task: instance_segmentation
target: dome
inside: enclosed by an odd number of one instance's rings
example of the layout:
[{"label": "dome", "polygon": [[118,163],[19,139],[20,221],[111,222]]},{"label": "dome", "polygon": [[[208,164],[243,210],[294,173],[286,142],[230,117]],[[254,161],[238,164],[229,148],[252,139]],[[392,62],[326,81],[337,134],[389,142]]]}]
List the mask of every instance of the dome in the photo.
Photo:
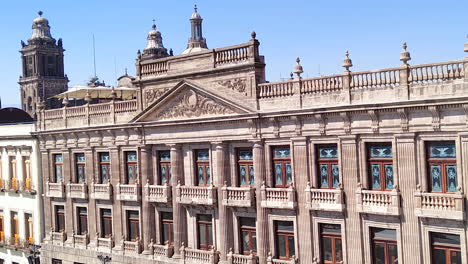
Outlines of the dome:
[{"label": "dome", "polygon": [[33,20],[32,29],[32,35],[31,40],[38,39],[43,39],[52,40],[52,35],[51,37],[49,22],[46,18],[42,17],[43,12],[39,10],[38,15],[40,16]]},{"label": "dome", "polygon": [[33,21],[34,24],[47,24],[48,26],[48,20],[46,18],[42,17],[43,12],[41,11],[38,12],[39,17],[38,17],[35,19]]},{"label": "dome", "polygon": [[160,31],[156,29],[156,25],[154,24],[152,25],[152,29],[153,30],[149,31],[147,39],[147,45],[145,49],[145,51],[152,49],[160,49],[160,48],[164,49],[163,43],[162,40],[162,36]]},{"label": "dome", "polygon": [[153,30],[149,31],[148,36],[149,37],[155,36],[153,37],[159,36],[157,37],[161,36],[161,32],[160,31],[156,29],[156,25],[154,24],[153,23],[152,29]]},{"label": "dome", "polygon": [[197,11],[197,6],[195,5],[193,14],[192,15],[190,19],[202,19],[202,18],[198,12]]},{"label": "dome", "polygon": [[0,109],[0,124],[4,124],[23,123],[29,123],[33,122],[33,118],[26,112],[22,110],[17,108],[10,107],[8,108],[4,108]]}]

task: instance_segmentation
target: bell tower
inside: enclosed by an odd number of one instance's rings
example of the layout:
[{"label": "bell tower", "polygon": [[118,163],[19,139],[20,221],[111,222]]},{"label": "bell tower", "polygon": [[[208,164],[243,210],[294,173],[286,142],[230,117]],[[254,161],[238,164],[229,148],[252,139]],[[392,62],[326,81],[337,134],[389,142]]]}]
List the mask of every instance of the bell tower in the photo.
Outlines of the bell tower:
[{"label": "bell tower", "polygon": [[64,72],[64,51],[61,38],[57,41],[51,36],[49,22],[46,18],[42,17],[43,11],[38,11],[39,17],[33,20],[32,29],[32,36],[27,42],[21,41],[22,48],[20,50],[22,62],[22,76],[20,76],[19,82],[21,93],[21,99],[22,109],[35,118],[37,109],[40,102],[44,102],[47,108],[54,108],[61,107],[60,101],[51,97],[66,91],[68,86],[68,79]]}]

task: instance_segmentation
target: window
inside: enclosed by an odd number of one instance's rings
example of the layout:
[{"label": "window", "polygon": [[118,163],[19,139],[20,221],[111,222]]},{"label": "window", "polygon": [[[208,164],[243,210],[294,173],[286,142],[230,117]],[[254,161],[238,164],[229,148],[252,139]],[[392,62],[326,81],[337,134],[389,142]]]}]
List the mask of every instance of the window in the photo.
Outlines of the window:
[{"label": "window", "polygon": [[209,159],[209,150],[196,150],[196,162],[197,178],[197,182],[198,186],[207,186],[211,185],[212,181],[211,180],[210,170]]},{"label": "window", "polygon": [[430,190],[433,192],[449,193],[458,191],[457,190],[458,185],[457,180],[456,155],[455,142],[432,142],[428,144],[428,167],[430,182]]},{"label": "window", "polygon": [[212,216],[210,215],[198,215],[197,218],[198,243],[198,248],[204,250],[211,250],[213,247],[213,241],[212,220]]},{"label": "window", "polygon": [[159,169],[160,181],[161,185],[170,184],[172,183],[172,177],[171,160],[170,151],[159,151],[158,153],[159,158],[158,163],[159,161]]},{"label": "window", "polygon": [[137,241],[139,237],[139,212],[137,211],[132,211],[134,210],[130,211],[127,211],[127,239],[130,241]]},{"label": "window", "polygon": [[161,217],[160,215],[161,221],[161,228],[162,226],[161,239],[162,243],[166,245],[173,245],[173,231],[174,233],[173,226],[173,214],[170,212],[161,212]]},{"label": "window", "polygon": [[19,243],[19,222],[18,213],[16,212],[11,212],[11,228],[12,238],[15,245],[18,245]]},{"label": "window", "polygon": [[342,241],[341,236],[341,226],[334,224],[320,224],[320,238],[321,248],[322,262],[326,264],[334,264],[343,263]]},{"label": "window", "polygon": [[5,240],[5,235],[4,218],[3,212],[1,209],[0,211],[0,242],[4,242]]},{"label": "window", "polygon": [[292,183],[292,173],[290,149],[289,147],[274,147],[273,150],[273,167],[275,183],[275,187],[280,188],[289,187]]},{"label": "window", "polygon": [[34,233],[33,224],[33,219],[32,214],[26,213],[25,216],[25,236],[29,243],[34,243],[34,238],[33,231]]},{"label": "window", "polygon": [[372,144],[368,146],[368,158],[370,181],[370,189],[378,191],[393,190],[394,186],[393,159],[392,148],[391,144]]},{"label": "window", "polygon": [[52,181],[56,183],[63,182],[63,158],[62,154],[55,154],[54,157],[54,173]]},{"label": "window", "polygon": [[[25,179],[25,189],[28,190],[32,190],[32,186],[31,171],[31,164],[30,157],[28,156],[24,156],[23,159],[24,160],[23,165],[23,171]],[[1,179],[1,175],[0,177]]]},{"label": "window", "polygon": [[99,177],[100,175],[99,183],[104,184],[104,183],[108,183],[110,176],[111,171],[110,164],[110,157],[108,152],[104,152],[99,154],[99,170],[100,172]]},{"label": "window", "polygon": [[138,178],[138,169],[137,158],[137,154],[134,150],[129,152],[125,152],[126,162],[126,183],[129,184],[133,184],[137,182]]},{"label": "window", "polygon": [[339,188],[340,184],[339,174],[338,159],[338,154],[337,145],[331,146],[317,146],[318,154],[318,166],[319,184],[320,188]]},{"label": "window", "polygon": [[253,154],[252,149],[238,149],[237,153],[238,165],[238,174],[240,186],[252,186],[255,184],[254,177]]},{"label": "window", "polygon": [[65,213],[64,206],[55,206],[55,231],[58,232],[64,232],[65,230]]},{"label": "window", "polygon": [[80,235],[84,235],[88,233],[88,219],[87,208],[85,207],[77,207],[77,234]]},{"label": "window", "polygon": [[106,238],[110,238],[112,235],[112,214],[111,209],[101,209],[101,237]]},{"label": "window", "polygon": [[75,154],[76,180],[77,183],[82,183],[86,182],[85,162],[85,155],[82,153],[77,153],[79,154]]},{"label": "window", "polygon": [[295,255],[295,250],[294,231],[294,227],[293,222],[289,221],[275,221],[275,231],[276,255],[281,259],[289,260]]},{"label": "window", "polygon": [[396,230],[392,229],[372,228],[371,227],[372,244],[373,262],[371,263],[378,264],[391,264],[398,263],[398,257],[396,235]]},{"label": "window", "polygon": [[242,254],[246,255],[250,255],[250,251],[251,252],[255,254],[257,252],[256,237],[256,218],[240,217],[239,220],[240,224],[241,240],[241,248]]},{"label": "window", "polygon": [[436,264],[462,264],[461,257],[460,236],[452,234],[437,233],[433,232],[435,233],[431,233],[432,255],[432,259],[431,263]]},{"label": "window", "polygon": [[52,264],[62,264],[62,260],[56,259],[52,259]]}]

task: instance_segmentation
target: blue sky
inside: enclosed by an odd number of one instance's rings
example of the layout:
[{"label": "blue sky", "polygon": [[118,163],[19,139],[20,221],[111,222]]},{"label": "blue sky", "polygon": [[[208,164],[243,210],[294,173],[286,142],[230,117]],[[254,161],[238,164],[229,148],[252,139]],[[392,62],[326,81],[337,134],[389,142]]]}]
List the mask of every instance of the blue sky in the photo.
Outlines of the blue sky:
[{"label": "blue sky", "polygon": [[439,0],[413,1],[356,1],[318,1],[314,0],[280,1],[273,0],[265,1],[241,0],[232,1],[212,0],[163,0],[126,1],[120,0],[56,0],[50,1],[24,0],[20,1],[4,1],[0,18],[1,47],[0,52],[0,94],[3,106],[19,106],[19,87],[17,83],[21,70],[19,49],[21,40],[27,40],[31,34],[31,24],[39,9],[44,11],[44,17],[49,19],[54,39],[62,38],[65,49],[65,70],[70,80],[70,86],[85,83],[93,74],[92,35],[96,35],[97,75],[108,84],[114,84],[116,76],[123,74],[126,67],[132,76],[135,71],[134,64],[137,50],[145,47],[147,34],[154,18],[163,37],[164,45],[178,54],[185,48],[190,32],[189,18],[196,2],[204,21],[204,34],[210,49],[246,42],[250,39],[250,32],[254,29],[261,44],[259,52],[266,57],[268,81],[276,81],[287,76],[294,66],[296,57],[300,56],[305,78],[342,72],[341,64],[345,50],[349,50],[354,66],[353,71],[400,66],[399,57],[402,42],[406,41],[412,57],[411,65],[464,58],[463,46],[468,32],[468,1]]}]

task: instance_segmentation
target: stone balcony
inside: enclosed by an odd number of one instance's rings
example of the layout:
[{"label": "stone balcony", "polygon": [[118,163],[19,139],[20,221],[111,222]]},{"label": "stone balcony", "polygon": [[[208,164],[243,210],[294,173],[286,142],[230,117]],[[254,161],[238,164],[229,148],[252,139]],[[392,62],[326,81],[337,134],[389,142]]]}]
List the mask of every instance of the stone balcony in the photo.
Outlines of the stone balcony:
[{"label": "stone balcony", "polygon": [[361,213],[375,214],[382,215],[387,215],[400,216],[400,197],[399,190],[395,189],[391,191],[380,191],[364,190],[359,186],[356,192],[357,210]]},{"label": "stone balcony", "polygon": [[68,183],[67,186],[67,196],[71,198],[82,199],[88,199],[88,192],[86,183]]},{"label": "stone balcony", "polygon": [[199,186],[185,186],[177,185],[176,190],[176,202],[187,205],[201,205],[212,206],[216,205],[217,199],[216,195],[217,191],[216,187],[212,186],[203,187]]},{"label": "stone balcony", "polygon": [[67,238],[67,236],[65,232],[57,232],[51,231],[50,234],[50,241],[55,245],[63,245]]},{"label": "stone balcony", "polygon": [[139,240],[135,241],[123,241],[123,246],[124,254],[126,255],[133,256],[137,256],[141,251],[141,244]]},{"label": "stone balcony", "polygon": [[98,250],[103,251],[109,253],[111,252],[114,245],[114,242],[112,237],[108,238],[103,238],[99,237],[98,239],[97,237],[96,245]]},{"label": "stone balcony", "polygon": [[54,183],[47,181],[46,186],[46,195],[47,197],[60,198],[65,198],[65,190],[64,185],[62,182]]},{"label": "stone balcony", "polygon": [[89,236],[86,234],[82,235],[78,235],[74,234],[73,237],[73,246],[77,248],[81,248],[86,249],[89,243]]},{"label": "stone balcony", "polygon": [[168,203],[171,201],[172,197],[172,190],[170,185],[152,185],[146,184],[144,187],[144,200],[145,198],[148,202],[163,203]]},{"label": "stone balcony", "polygon": [[344,195],[342,189],[319,189],[311,188],[309,184],[308,184],[305,190],[306,198],[306,208],[311,209],[309,210],[328,211],[342,212],[345,210],[346,206],[344,202]]},{"label": "stone balcony", "polygon": [[233,187],[224,186],[222,189],[222,204],[226,206],[237,207],[250,207],[254,206],[255,202],[255,189],[251,187]]},{"label": "stone balcony", "polygon": [[118,183],[116,187],[116,198],[117,200],[126,201],[139,201],[141,198],[141,189],[140,185],[136,183],[134,184],[122,184]]},{"label": "stone balcony", "polygon": [[112,185],[109,183],[101,184],[95,183],[91,183],[90,188],[91,188],[90,193],[92,199],[103,200],[111,200],[112,198]]},{"label": "stone balcony", "polygon": [[182,263],[191,264],[214,264],[218,263],[219,259],[219,257],[218,253],[214,250],[204,250],[188,248],[187,248],[183,246],[181,248],[181,258],[184,262]]},{"label": "stone balcony", "polygon": [[465,217],[465,198],[464,194],[460,193],[428,193],[417,191],[415,194],[415,214],[420,217],[436,218],[441,219],[448,219],[464,221]]},{"label": "stone balcony", "polygon": [[232,251],[227,254],[227,264],[257,264],[257,258],[254,254],[246,255],[234,254]]},{"label": "stone balcony", "polygon": [[163,261],[168,259],[172,257],[174,253],[174,249],[173,246],[167,245],[161,245],[153,244],[153,256],[155,260]]},{"label": "stone balcony", "polygon": [[267,258],[267,264],[295,264],[298,262],[295,259],[287,260],[271,258],[269,258],[271,257]]},{"label": "stone balcony", "polygon": [[265,208],[280,209],[295,209],[297,205],[295,192],[295,188],[291,186],[288,188],[268,188],[264,185],[262,185],[261,190],[261,206]]}]

